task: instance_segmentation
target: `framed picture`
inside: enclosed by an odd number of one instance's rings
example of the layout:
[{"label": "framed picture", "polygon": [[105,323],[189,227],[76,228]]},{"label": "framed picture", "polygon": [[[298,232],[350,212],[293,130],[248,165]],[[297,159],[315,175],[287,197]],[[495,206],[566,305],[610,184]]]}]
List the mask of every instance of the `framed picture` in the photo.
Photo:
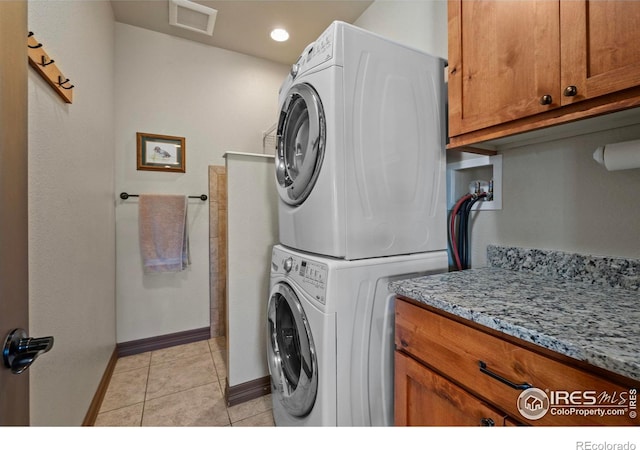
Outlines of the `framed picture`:
[{"label": "framed picture", "polygon": [[137,170],[144,170],[176,172],[185,172],[185,137],[180,137],[143,133],[137,132]]}]

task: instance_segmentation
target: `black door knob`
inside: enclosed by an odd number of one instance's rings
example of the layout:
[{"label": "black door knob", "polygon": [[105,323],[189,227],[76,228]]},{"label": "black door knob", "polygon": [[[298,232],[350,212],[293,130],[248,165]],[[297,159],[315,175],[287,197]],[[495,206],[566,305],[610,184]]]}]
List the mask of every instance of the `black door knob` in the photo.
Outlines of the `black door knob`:
[{"label": "black door knob", "polygon": [[563,95],[567,97],[571,97],[576,96],[578,91],[576,86],[571,85],[566,87],[563,92]]},{"label": "black door knob", "polygon": [[47,352],[52,348],[54,341],[53,336],[38,338],[34,338],[28,337],[26,331],[18,328],[11,331],[7,336],[4,343],[3,352],[3,358],[5,366],[11,369],[12,373],[19,374],[25,371],[34,361],[40,355]]}]

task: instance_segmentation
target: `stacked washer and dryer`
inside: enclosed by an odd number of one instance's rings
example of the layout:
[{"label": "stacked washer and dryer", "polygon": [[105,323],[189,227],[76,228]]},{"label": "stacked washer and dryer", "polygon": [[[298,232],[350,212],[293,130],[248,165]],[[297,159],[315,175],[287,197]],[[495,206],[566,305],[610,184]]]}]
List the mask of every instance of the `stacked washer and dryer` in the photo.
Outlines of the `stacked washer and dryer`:
[{"label": "stacked washer and dryer", "polygon": [[276,426],[380,426],[393,424],[393,295],[386,286],[393,280],[448,270],[445,192],[445,113],[444,60],[393,42],[343,22],[334,22],[319,38],[305,49],[281,87],[279,98],[280,113],[277,131],[276,181],[279,194],[280,244],[273,247],[268,312],[268,363],[272,385],[273,413]]}]

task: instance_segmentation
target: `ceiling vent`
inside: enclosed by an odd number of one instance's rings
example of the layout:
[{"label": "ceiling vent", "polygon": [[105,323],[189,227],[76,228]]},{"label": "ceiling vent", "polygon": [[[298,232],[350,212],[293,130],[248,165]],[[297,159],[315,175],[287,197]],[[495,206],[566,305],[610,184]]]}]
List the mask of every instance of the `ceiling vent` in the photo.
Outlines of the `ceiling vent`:
[{"label": "ceiling vent", "polygon": [[171,25],[212,36],[217,12],[217,10],[186,0],[169,0],[169,22]]}]

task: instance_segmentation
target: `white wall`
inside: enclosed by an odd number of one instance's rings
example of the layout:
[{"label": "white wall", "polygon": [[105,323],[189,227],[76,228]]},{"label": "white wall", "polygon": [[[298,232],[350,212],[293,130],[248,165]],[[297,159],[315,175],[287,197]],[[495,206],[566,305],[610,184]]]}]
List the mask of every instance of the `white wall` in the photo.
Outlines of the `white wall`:
[{"label": "white wall", "polygon": [[640,191],[640,169],[609,172],[593,160],[593,151],[602,144],[640,139],[640,124],[540,144],[530,145],[503,151],[503,211],[482,211],[475,214],[472,233],[472,258],[476,266],[486,266],[486,246],[491,243],[611,256],[640,258],[640,201],[637,196]]},{"label": "white wall", "polygon": [[[486,247],[489,243],[561,250],[612,256],[640,257],[640,205],[637,194],[640,190],[640,170],[608,172],[592,160],[592,153],[598,145],[640,138],[640,124],[549,142],[515,148],[503,151],[503,209],[499,211],[483,211],[476,213],[472,219],[472,252],[473,266],[486,266]],[[357,25],[409,45],[446,58],[447,28],[446,2],[441,0],[397,1],[378,0],[368,8],[358,20]],[[449,152],[449,157],[457,158]]]},{"label": "white wall", "polygon": [[113,116],[114,21],[110,2],[72,2],[28,1],[28,27],[74,86],[74,104],[65,104],[33,69],[29,69],[29,226],[30,332],[32,336],[55,336],[54,348],[29,369],[31,384],[31,424],[36,426],[81,425],[115,345],[115,269]]},{"label": "white wall", "polygon": [[360,16],[354,24],[362,28],[375,32],[388,38],[439,57],[447,59],[447,0],[377,0]]},{"label": "white wall", "polygon": [[278,244],[278,196],[274,180],[274,157],[226,153],[227,193],[228,252],[227,261],[227,369],[228,385],[232,387],[264,377],[269,375],[265,351],[267,347],[267,315],[266,303],[269,293],[271,252],[273,245]]},{"label": "white wall", "polygon": [[[115,141],[116,163],[116,194],[123,191],[131,193],[177,193],[196,195],[208,192],[208,165],[224,165],[222,156],[226,151],[262,152],[262,135],[277,119],[277,95],[279,87],[288,70],[287,66],[123,24],[116,23],[116,136]],[[192,266],[186,271],[175,274],[143,275],[138,242],[137,199],[117,200],[116,204],[117,262],[117,342],[124,342],[209,326],[209,297],[208,204],[197,200],[189,200],[189,219]],[[136,170],[136,131],[186,137],[186,173],[182,174]]]}]

